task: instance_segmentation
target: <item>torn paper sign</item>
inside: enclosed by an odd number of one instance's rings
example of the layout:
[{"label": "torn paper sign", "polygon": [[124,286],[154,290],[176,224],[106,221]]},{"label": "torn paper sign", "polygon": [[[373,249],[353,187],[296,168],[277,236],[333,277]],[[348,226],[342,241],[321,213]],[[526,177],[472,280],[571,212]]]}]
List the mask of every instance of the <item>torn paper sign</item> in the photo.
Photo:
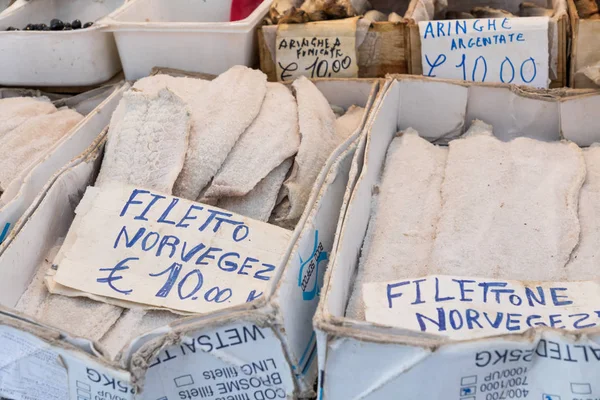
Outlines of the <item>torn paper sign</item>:
[{"label": "torn paper sign", "polygon": [[363,285],[363,296],[366,312],[366,321],[426,333],[445,336],[454,340],[472,339],[496,335],[522,332],[534,327],[545,326],[572,331],[600,326],[600,284],[594,281],[576,282],[528,282],[475,278],[462,278],[450,276],[429,276],[423,278],[390,282],[367,283]]},{"label": "torn paper sign", "polygon": [[510,83],[520,85],[527,85],[540,88],[547,88],[549,84],[549,64],[548,17],[530,17],[526,18],[501,18],[439,21],[423,21],[419,23],[423,72],[425,76],[483,82]]},{"label": "torn paper sign", "polygon": [[218,208],[126,185],[119,184],[101,188],[89,187],[76,211],[76,216],[55,263],[59,267],[53,282],[81,291],[83,296],[113,298],[126,303],[135,303],[153,308],[164,308],[194,313],[206,313],[251,301],[261,296],[273,279],[290,240],[292,233],[278,227],[227,212]]},{"label": "torn paper sign", "polygon": [[302,76],[310,78],[349,78],[358,76],[358,71],[356,43],[356,34],[358,17],[341,20],[300,24],[283,24],[278,27],[276,42],[276,64],[277,80],[282,81],[290,81]]}]

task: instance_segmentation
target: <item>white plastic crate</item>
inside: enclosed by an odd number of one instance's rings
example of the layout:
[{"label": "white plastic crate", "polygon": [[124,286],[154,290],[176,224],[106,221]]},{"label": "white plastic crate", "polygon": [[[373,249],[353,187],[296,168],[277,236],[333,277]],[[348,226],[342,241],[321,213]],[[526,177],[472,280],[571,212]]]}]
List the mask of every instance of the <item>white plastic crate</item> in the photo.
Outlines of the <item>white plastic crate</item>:
[{"label": "white plastic crate", "polygon": [[102,1],[88,0],[19,0],[0,15],[0,55],[0,86],[83,86],[94,85],[107,81],[121,70],[120,62],[113,35],[105,30],[98,24],[86,29],[67,31],[5,31],[10,26],[21,29],[30,23],[38,24],[43,23],[49,25],[52,18],[56,18],[70,22],[76,19],[86,22],[94,22],[115,10],[124,3],[124,0],[106,0]]},{"label": "white plastic crate", "polygon": [[127,80],[135,80],[149,75],[153,67],[162,67],[214,74],[220,74],[235,65],[253,66],[257,60],[257,46],[256,29],[268,11],[271,1],[265,0],[245,20],[229,22],[232,0],[207,1],[181,0],[132,0],[116,12],[100,22],[108,26],[108,30],[114,33],[124,71]]}]

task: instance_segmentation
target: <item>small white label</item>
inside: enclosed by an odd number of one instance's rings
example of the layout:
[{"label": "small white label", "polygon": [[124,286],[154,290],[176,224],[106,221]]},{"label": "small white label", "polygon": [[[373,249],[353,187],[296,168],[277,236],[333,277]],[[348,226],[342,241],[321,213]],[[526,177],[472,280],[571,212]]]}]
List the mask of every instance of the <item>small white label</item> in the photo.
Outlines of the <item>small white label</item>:
[{"label": "small white label", "polygon": [[205,313],[251,301],[261,296],[275,275],[292,233],[278,227],[230,213],[221,209],[145,190],[118,185],[100,189],[90,187],[76,211],[77,215],[56,261],[59,267],[54,279],[57,283],[80,291],[123,301],[198,313]]},{"label": "small white label", "polygon": [[446,336],[453,339],[471,339],[503,334],[522,332],[531,328],[543,326],[573,331],[600,326],[600,285],[595,282],[527,282],[474,278],[463,278],[448,276],[431,276],[417,279],[379,283],[367,283],[362,286],[367,321],[421,332]]},{"label": "small white label", "polygon": [[544,88],[548,87],[549,54],[548,33],[549,17],[530,17],[528,18],[505,18],[435,21],[427,21],[419,22],[423,72],[425,76],[483,82],[509,83]]},{"label": "small white label", "polygon": [[357,17],[343,20],[300,24],[280,25],[277,32],[276,43],[276,68],[278,80],[283,81],[293,80],[301,76],[305,76],[312,79],[317,78],[349,78],[358,76],[358,70],[356,46],[356,35]]}]

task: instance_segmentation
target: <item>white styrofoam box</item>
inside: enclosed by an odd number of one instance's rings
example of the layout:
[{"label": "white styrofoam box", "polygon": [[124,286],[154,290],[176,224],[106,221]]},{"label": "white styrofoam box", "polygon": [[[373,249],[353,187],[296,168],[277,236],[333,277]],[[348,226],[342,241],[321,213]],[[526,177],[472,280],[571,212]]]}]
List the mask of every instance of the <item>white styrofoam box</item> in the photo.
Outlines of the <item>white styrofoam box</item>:
[{"label": "white styrofoam box", "polygon": [[117,49],[113,35],[109,32],[105,32],[99,24],[85,29],[66,31],[5,31],[10,26],[22,29],[29,23],[50,25],[51,19],[57,18],[69,23],[77,18],[83,23],[96,21],[117,9],[125,0],[30,0],[26,2],[19,1],[14,4],[0,16],[0,85],[11,86],[86,86],[99,84],[108,80],[122,70]]},{"label": "white styrofoam box", "polygon": [[111,116],[123,93],[130,86],[122,83],[99,88],[70,98],[53,101],[57,107],[68,106],[86,117],[50,148],[42,159],[25,170],[10,183],[0,199],[0,255],[4,248],[1,243],[7,238],[12,227],[32,203],[49,179],[67,163],[82,153],[93,141],[101,130],[108,125]]},{"label": "white styrofoam box", "polygon": [[[153,400],[180,396],[179,391],[211,387],[214,396],[205,395],[207,399],[222,398],[216,394],[228,387],[240,387],[235,393],[243,398],[291,398],[312,393],[316,372],[316,341],[312,326],[312,318],[318,303],[323,276],[332,245],[339,215],[345,211],[344,197],[355,149],[364,136],[362,132],[379,87],[379,80],[322,80],[314,82],[330,103],[346,108],[355,104],[366,108],[361,127],[332,153],[316,181],[306,208],[294,232],[269,290],[253,302],[200,316],[186,318],[141,336],[128,345],[120,356],[121,366],[131,372],[133,384],[144,389],[137,398]],[[74,209],[88,186],[92,184],[101,162],[101,147],[106,135],[102,132],[91,147],[54,177],[16,225],[0,257],[0,305],[14,307],[20,296],[26,289],[33,273],[59,239],[65,236],[74,217]],[[193,382],[193,386],[178,388]]]},{"label": "white styrofoam box", "polygon": [[[412,76],[400,76],[387,82],[373,108],[365,129],[364,149],[357,149],[354,162],[360,174],[354,187],[349,186],[344,197],[350,201],[334,243],[330,266],[324,279],[321,300],[314,319],[319,360],[319,400],[355,399],[367,400],[386,400],[391,398],[424,399],[534,398],[553,399],[572,397],[571,383],[584,384],[589,398],[598,396],[597,384],[600,373],[600,330],[598,326],[573,332],[539,326],[522,332],[462,340],[455,340],[427,332],[420,332],[350,319],[345,314],[371,212],[371,193],[379,179],[388,147],[397,131],[418,126],[430,142],[442,143],[465,132],[474,118],[493,123],[494,134],[503,141],[524,135],[546,141],[569,139],[583,147],[600,140],[600,131],[592,113],[583,113],[598,103],[599,93],[524,90],[514,86],[456,82]],[[595,323],[591,315],[587,322]]]},{"label": "white styrofoam box", "polygon": [[253,66],[257,59],[257,46],[256,29],[268,11],[271,1],[265,0],[245,20],[229,22],[232,0],[195,1],[191,0],[133,0],[102,21],[115,36],[125,76],[129,80],[135,80],[149,75],[153,67],[173,68],[193,72],[220,74],[235,65]]}]

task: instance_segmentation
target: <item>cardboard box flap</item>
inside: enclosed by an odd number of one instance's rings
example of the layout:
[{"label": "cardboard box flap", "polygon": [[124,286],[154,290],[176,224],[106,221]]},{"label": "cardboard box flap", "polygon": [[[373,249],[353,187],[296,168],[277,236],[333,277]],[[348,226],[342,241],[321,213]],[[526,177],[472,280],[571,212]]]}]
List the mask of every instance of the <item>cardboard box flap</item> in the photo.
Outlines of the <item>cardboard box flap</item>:
[{"label": "cardboard box flap", "polygon": [[523,95],[506,86],[500,87],[478,86],[469,86],[469,97],[465,121],[467,130],[473,120],[478,119],[482,120],[494,127],[494,135],[503,141],[507,141],[525,135],[529,137],[544,141],[560,140],[559,113],[559,104],[556,99]]},{"label": "cardboard box flap", "polygon": [[[5,278],[0,281],[0,304],[10,307],[14,307],[22,294],[28,286],[37,266],[41,264],[45,256],[58,238],[65,236],[71,223],[76,205],[83,193],[77,190],[89,182],[90,176],[98,159],[86,160],[87,156],[99,147],[102,143],[95,143],[92,148],[63,169],[64,173],[59,173],[54,176],[64,176],[59,185],[54,185],[54,180],[49,181],[45,188],[25,213],[26,217],[20,220],[6,242],[2,246],[0,256],[0,274]],[[35,237],[36,241],[20,241],[14,240],[19,235]]]},{"label": "cardboard box flap", "polygon": [[[121,369],[116,364],[106,361],[88,340],[77,338],[73,338],[55,329],[34,322],[27,318],[11,312],[0,311],[0,351],[3,374],[0,396],[16,399],[47,400],[61,400],[67,398],[75,398],[86,394],[91,398],[100,394],[120,395],[122,399],[133,399],[133,393],[129,373]],[[24,375],[22,371],[29,372]]]},{"label": "cardboard box flap", "polygon": [[[464,123],[467,106],[468,88],[460,83],[453,83],[446,81],[425,82],[416,79],[397,81],[398,88],[393,90],[398,90],[400,94],[399,111],[397,121],[399,130],[404,130],[412,127],[419,132],[425,138],[433,142],[446,142],[461,135],[465,131]],[[430,118],[433,110],[439,118]],[[447,102],[451,98],[453,102]]]},{"label": "cardboard box flap", "polygon": [[596,92],[597,93],[574,97],[567,98],[560,102],[560,126],[561,132],[564,138],[573,141],[581,146],[588,146],[600,141],[600,133],[597,127],[597,111],[600,106],[600,93]]}]

